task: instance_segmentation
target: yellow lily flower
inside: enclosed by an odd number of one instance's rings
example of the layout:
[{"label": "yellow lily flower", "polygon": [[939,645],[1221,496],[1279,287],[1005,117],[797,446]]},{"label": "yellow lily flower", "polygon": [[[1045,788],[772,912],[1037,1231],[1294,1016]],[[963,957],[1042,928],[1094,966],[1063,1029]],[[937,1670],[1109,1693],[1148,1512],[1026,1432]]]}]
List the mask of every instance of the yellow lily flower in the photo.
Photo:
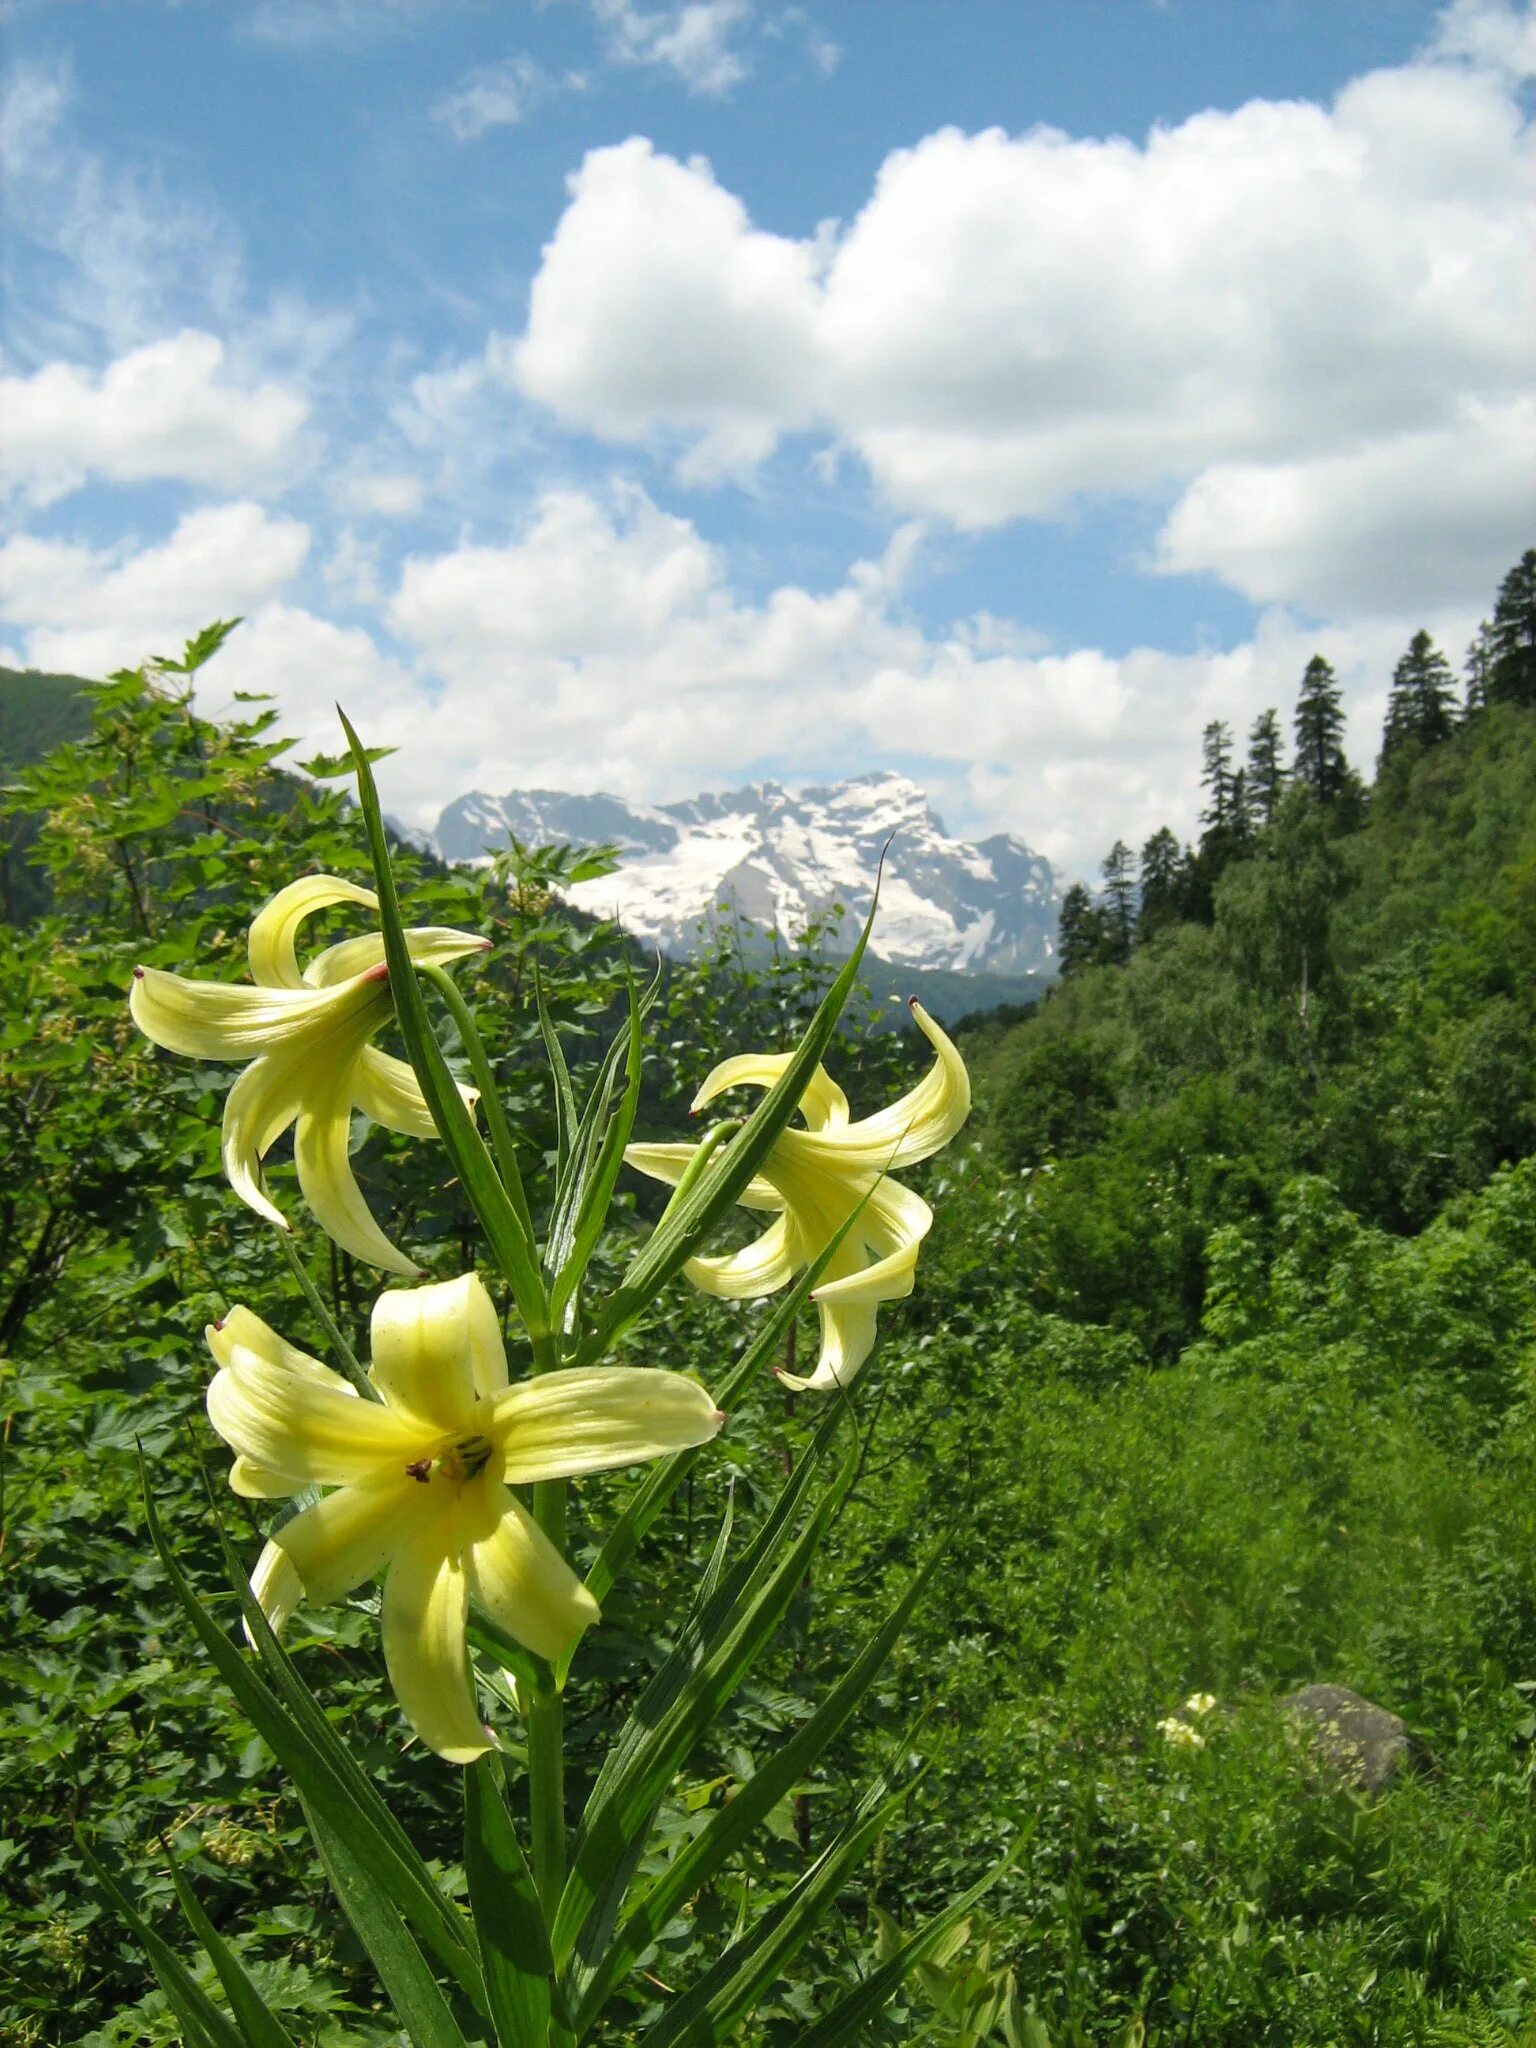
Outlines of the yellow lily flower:
[{"label": "yellow lily flower", "polygon": [[206,1400],[212,1425],[236,1453],[229,1483],[243,1497],[282,1497],[316,1484],[336,1488],[283,1525],[265,1546],[251,1586],[275,1630],[300,1603],[327,1605],[383,1573],[382,1631],[387,1669],[404,1714],[422,1741],[450,1762],[468,1763],[494,1745],[477,1708],[464,1630],[470,1602],[536,1655],[554,1661],[599,1615],[597,1603],[509,1487],[626,1466],[708,1441],[725,1421],[702,1385],[677,1373],[636,1367],[554,1371],[511,1386],[495,1307],[477,1274],[386,1294],[373,1309],[371,1380],[382,1402],[364,1401],[340,1375],[286,1343],[252,1312],[238,1306],[205,1333],[218,1367]]},{"label": "yellow lily flower", "polygon": [[[968,1073],[958,1051],[937,1023],[913,1000],[911,1014],[937,1054],[935,1064],[915,1087],[890,1107],[855,1124],[844,1093],[819,1066],[798,1104],[806,1128],[788,1126],[773,1144],[759,1173],[738,1200],[746,1208],[779,1213],[777,1219],[755,1243],[732,1255],[692,1258],[683,1270],[702,1291],[728,1299],[756,1298],[782,1288],[823,1250],[863,1200],[863,1210],[834,1254],[813,1296],[819,1309],[821,1344],[817,1365],[807,1378],[780,1371],[779,1377],[796,1389],[822,1391],[848,1385],[875,1345],[877,1305],[911,1293],[920,1246],[932,1223],[932,1210],[919,1196],[888,1177],[891,1172],[930,1157],[950,1141],[966,1121],[971,1101]],[[730,1058],[712,1070],[693,1101],[694,1114],[736,1084],[771,1087],[789,1065],[791,1053]],[[675,1186],[699,1149],[691,1144],[636,1144],[626,1148],[626,1160],[640,1171]]]},{"label": "yellow lily flower", "polygon": [[[160,1047],[198,1059],[251,1061],[228,1093],[223,1120],[222,1153],[225,1172],[235,1193],[255,1211],[286,1230],[286,1219],[261,1186],[260,1161],[282,1133],[295,1124],[294,1157],[301,1190],[317,1220],[338,1246],[375,1265],[410,1276],[420,1269],[389,1243],[368,1210],[349,1163],[351,1115],[355,1107],[379,1124],[414,1136],[435,1137],[435,1127],[411,1067],[368,1043],[393,1012],[381,933],[352,938],[324,949],[300,971],[294,941],[305,918],[339,902],[379,908],[374,892],[336,877],[315,874],[288,885],[255,917],[247,938],[253,986],[197,982],[151,968],[135,967],[129,1007],[137,1026]],[[439,966],[490,946],[488,939],[449,928],[414,928],[405,935],[412,960]],[[465,1088],[467,1105],[478,1098]]]}]

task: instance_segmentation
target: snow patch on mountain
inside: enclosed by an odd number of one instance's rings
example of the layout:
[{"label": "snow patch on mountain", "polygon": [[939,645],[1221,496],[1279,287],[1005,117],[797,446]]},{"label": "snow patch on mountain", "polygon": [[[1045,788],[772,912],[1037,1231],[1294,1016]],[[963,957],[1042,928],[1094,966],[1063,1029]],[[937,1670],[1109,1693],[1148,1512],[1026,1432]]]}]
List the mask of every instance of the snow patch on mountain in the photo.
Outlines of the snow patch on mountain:
[{"label": "snow patch on mountain", "polygon": [[838,784],[791,791],[772,781],[663,806],[638,805],[610,795],[580,796],[541,790],[510,792],[500,798],[476,791],[447,806],[438,822],[433,842],[446,860],[483,859],[513,836],[527,843],[615,844],[622,859],[616,874],[572,887],[571,901],[672,953],[687,953],[696,945],[700,926],[732,912],[789,937],[839,903],[849,912],[842,936],[849,946],[869,907],[883,850],[886,862],[872,949],[892,964],[984,974],[1031,974],[1051,970],[1059,897],[1051,865],[1013,834],[999,834],[975,844],[950,838],[919,785],[894,772],[879,772]]}]

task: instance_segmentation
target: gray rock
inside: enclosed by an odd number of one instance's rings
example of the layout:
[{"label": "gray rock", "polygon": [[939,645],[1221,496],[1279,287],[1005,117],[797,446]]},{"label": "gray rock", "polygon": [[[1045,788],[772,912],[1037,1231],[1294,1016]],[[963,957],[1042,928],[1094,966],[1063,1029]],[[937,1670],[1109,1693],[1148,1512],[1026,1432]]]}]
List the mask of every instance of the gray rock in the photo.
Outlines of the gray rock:
[{"label": "gray rock", "polygon": [[1399,1717],[1344,1686],[1326,1684],[1303,1687],[1279,1701],[1281,1709],[1312,1736],[1314,1751],[1331,1777],[1342,1786],[1375,1798],[1407,1769],[1428,1769],[1431,1760],[1427,1749]]}]

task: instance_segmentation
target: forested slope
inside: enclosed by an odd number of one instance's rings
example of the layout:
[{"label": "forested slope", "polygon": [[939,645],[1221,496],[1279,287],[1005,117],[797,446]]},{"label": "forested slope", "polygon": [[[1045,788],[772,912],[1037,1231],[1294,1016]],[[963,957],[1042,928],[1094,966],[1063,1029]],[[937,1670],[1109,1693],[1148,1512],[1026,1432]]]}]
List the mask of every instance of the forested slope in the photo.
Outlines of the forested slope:
[{"label": "forested slope", "polygon": [[[1346,759],[1343,717],[1321,662],[1303,677],[1294,765],[1279,757],[1274,714],[1257,722],[1247,768],[1233,769],[1225,727],[1207,729],[1205,831],[1185,853],[1165,832],[1144,847],[1138,888],[1123,845],[1110,856],[1099,902],[1078,888],[1063,907],[1063,981],[1030,1018],[1002,1031],[979,1019],[967,1038],[983,1082],[990,1149],[1003,1166],[1032,1176],[1031,1272],[1040,1305],[1136,1332],[1153,1356],[1169,1356],[1198,1331],[1205,1241],[1218,1224],[1247,1223],[1267,1243],[1278,1181],[1297,1171],[1326,1176],[1354,1214],[1397,1232],[1414,1232],[1536,1142],[1536,553],[1505,580],[1512,650],[1503,673],[1458,711],[1442,659],[1421,731],[1403,731],[1420,643],[1403,659],[1391,701],[1380,770],[1370,789]],[[1271,781],[1253,797],[1267,722]],[[1320,708],[1323,740],[1307,751]]]}]

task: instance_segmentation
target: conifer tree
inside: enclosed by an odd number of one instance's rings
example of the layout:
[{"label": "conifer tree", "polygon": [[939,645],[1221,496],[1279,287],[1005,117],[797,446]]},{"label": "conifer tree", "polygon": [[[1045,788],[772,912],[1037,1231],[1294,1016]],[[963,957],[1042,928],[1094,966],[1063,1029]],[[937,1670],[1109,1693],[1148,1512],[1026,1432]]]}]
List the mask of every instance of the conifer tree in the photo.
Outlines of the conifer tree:
[{"label": "conifer tree", "polygon": [[1491,622],[1483,619],[1468,649],[1463,670],[1465,680],[1462,716],[1464,721],[1471,721],[1488,708],[1489,687],[1493,658],[1493,632]]},{"label": "conifer tree", "polygon": [[1524,706],[1536,705],[1536,549],[1529,549],[1509,572],[1500,588],[1491,625],[1488,700]]},{"label": "conifer tree", "polygon": [[1103,915],[1084,884],[1075,882],[1066,892],[1061,905],[1058,940],[1058,961],[1060,975],[1064,978],[1099,962],[1102,956],[1103,930]]},{"label": "conifer tree", "polygon": [[1451,667],[1425,630],[1418,631],[1394,671],[1384,730],[1381,757],[1383,765],[1406,744],[1415,743],[1420,747],[1433,747],[1449,737],[1454,729],[1455,684]]},{"label": "conifer tree", "polygon": [[1276,710],[1270,708],[1260,714],[1250,732],[1247,771],[1247,788],[1253,822],[1257,827],[1273,824],[1288,777],[1282,758],[1283,742]]},{"label": "conifer tree", "polygon": [[1132,866],[1131,850],[1123,840],[1117,839],[1101,870],[1105,883],[1100,910],[1101,928],[1103,935],[1103,957],[1120,964],[1129,959],[1135,927],[1136,905],[1136,887]]},{"label": "conifer tree", "polygon": [[1224,721],[1216,720],[1207,724],[1203,733],[1202,786],[1206,793],[1206,806],[1201,815],[1201,823],[1208,828],[1207,836],[1227,832],[1233,821],[1233,798],[1232,745],[1230,728]]},{"label": "conifer tree", "polygon": [[1139,857],[1137,940],[1143,941],[1181,919],[1184,909],[1185,858],[1179,841],[1169,828],[1164,825],[1144,843]]},{"label": "conifer tree", "polygon": [[1294,721],[1295,752],[1294,775],[1326,807],[1346,794],[1354,778],[1341,746],[1346,721],[1334,668],[1322,657],[1314,655],[1309,662],[1303,676]]}]

